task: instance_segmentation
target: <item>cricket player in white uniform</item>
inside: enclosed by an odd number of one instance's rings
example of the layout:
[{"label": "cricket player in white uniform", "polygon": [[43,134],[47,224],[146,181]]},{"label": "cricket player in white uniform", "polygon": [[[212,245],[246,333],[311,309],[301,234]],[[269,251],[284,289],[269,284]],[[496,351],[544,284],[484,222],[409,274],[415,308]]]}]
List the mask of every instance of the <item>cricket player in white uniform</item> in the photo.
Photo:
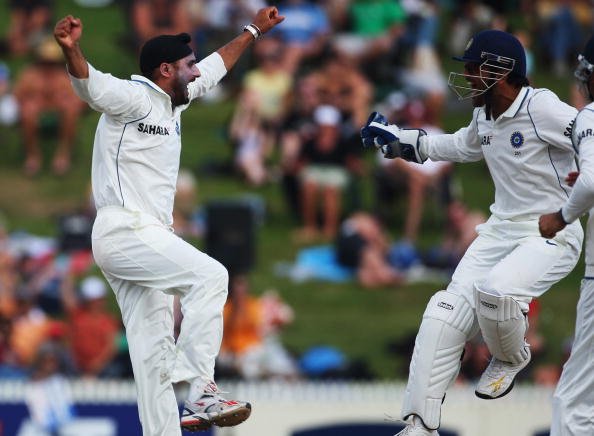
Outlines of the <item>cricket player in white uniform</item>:
[{"label": "cricket player in white uniform", "polygon": [[462,97],[472,98],[474,109],[470,124],[453,134],[427,136],[423,130],[407,130],[388,124],[382,115],[373,113],[361,133],[365,146],[379,148],[388,157],[398,157],[420,163],[429,158],[435,161],[471,162],[485,159],[495,186],[495,198],[488,221],[477,227],[478,236],[468,249],[458,266],[447,289],[437,292],[431,299],[425,311],[416,340],[402,411],[402,419],[411,419],[399,436],[435,436],[440,423],[441,405],[447,389],[457,376],[465,342],[480,330],[493,358],[477,384],[476,395],[485,399],[499,398],[511,391],[516,374],[527,365],[531,357],[529,345],[525,341],[528,307],[531,300],[541,295],[572,270],[579,258],[583,234],[578,222],[569,225],[553,238],[544,239],[539,234],[538,217],[567,199],[571,187],[560,177],[575,169],[574,152],[570,138],[571,127],[576,111],[547,89],[534,89],[527,84],[525,50],[516,38],[505,32],[489,30],[477,34],[468,44],[463,57],[455,59],[465,62],[463,74],[450,73],[450,86]]},{"label": "cricket player in white uniform", "polygon": [[[251,409],[250,403],[223,400],[213,380],[215,359],[219,351],[223,328],[222,313],[227,293],[228,273],[222,265],[172,233],[172,211],[181,150],[181,113],[195,99],[217,84],[252,42],[284,19],[275,7],[266,7],[258,11],[253,23],[246,26],[241,34],[214,53],[197,63],[188,34],[162,35],[147,41],[140,53],[141,75],[133,75],[131,80],[122,80],[97,70],[87,62],[79,46],[83,28],[81,20],[68,16],[57,23],[54,34],[64,53],[74,89],[93,109],[102,112],[95,135],[92,164],[92,185],[94,198],[98,211],[92,235],[94,257],[114,291],[123,316],[138,395],[139,413],[144,436],[181,436],[181,430],[200,431],[216,426],[236,425],[249,417]],[[189,382],[190,388],[181,422],[172,383]],[[184,316],[177,344],[173,336],[173,295],[179,295]]]},{"label": "cricket player in white uniform", "polygon": [[[570,357],[565,364],[553,398],[553,415],[550,436],[594,436],[594,370],[592,356],[594,356],[594,126],[594,103],[591,103],[578,113],[573,126],[572,141],[579,154],[580,173],[569,198],[559,211],[543,215],[539,221],[542,237],[553,238],[570,223],[577,222],[578,218],[589,211],[586,235],[586,265],[585,276],[581,284],[576,320],[575,335]],[[575,75],[590,100],[594,102],[594,37],[588,41],[582,54],[578,57],[579,63]]]}]

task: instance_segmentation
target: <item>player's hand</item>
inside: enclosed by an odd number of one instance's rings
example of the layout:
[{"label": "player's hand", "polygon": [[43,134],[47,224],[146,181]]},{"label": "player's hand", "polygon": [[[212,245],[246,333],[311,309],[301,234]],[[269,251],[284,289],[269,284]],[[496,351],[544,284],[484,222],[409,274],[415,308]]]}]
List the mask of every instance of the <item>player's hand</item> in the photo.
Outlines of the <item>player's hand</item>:
[{"label": "player's hand", "polygon": [[81,38],[83,26],[81,20],[70,15],[60,20],[56,25],[54,31],[54,36],[59,45],[65,50],[73,48]]},{"label": "player's hand", "polygon": [[373,112],[368,119],[365,125],[361,130],[361,135],[364,147],[374,147],[381,150],[385,157],[391,159],[399,157],[405,160],[420,163],[424,162],[425,158],[419,153],[419,138],[427,133],[421,129],[401,129],[396,125],[387,123],[386,117],[377,112]]},{"label": "player's hand", "polygon": [[570,172],[565,179],[565,180],[570,187],[573,187],[575,184],[580,173],[577,171],[573,172]]},{"label": "player's hand", "polygon": [[278,10],[274,5],[269,7],[261,8],[257,13],[254,19],[253,23],[261,30],[262,34],[266,33],[275,26],[283,21],[284,21],[285,17],[280,15]]},{"label": "player's hand", "polygon": [[360,131],[360,133],[364,147],[380,149],[381,150],[386,143],[382,137],[380,137],[376,134],[369,128],[372,123],[378,123],[384,126],[388,126],[387,120],[385,116],[378,112],[373,112],[369,117],[364,127]]},{"label": "player's hand", "polygon": [[541,235],[545,238],[552,238],[561,230],[565,228],[566,224],[560,211],[543,215],[539,219],[539,230]]}]

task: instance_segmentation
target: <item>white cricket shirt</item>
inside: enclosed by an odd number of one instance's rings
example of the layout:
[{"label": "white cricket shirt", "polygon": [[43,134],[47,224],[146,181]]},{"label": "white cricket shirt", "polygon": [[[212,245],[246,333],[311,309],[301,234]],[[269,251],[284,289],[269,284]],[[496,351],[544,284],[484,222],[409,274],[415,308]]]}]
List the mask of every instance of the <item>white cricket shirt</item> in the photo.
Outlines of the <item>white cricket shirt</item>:
[{"label": "white cricket shirt", "polygon": [[[160,88],[144,76],[133,75],[130,80],[122,80],[96,70],[89,63],[89,77],[85,79],[70,77],[75,92],[94,109],[102,113],[95,134],[92,162],[92,190],[97,209],[115,205],[149,214],[168,226],[173,224],[172,214],[181,150],[181,114],[189,105],[179,106],[172,110],[170,97]],[[221,56],[215,52],[196,64],[202,75],[188,85],[190,101],[202,95],[217,84],[227,72]]]},{"label": "white cricket shirt", "polygon": [[486,120],[485,107],[475,108],[471,123],[453,134],[424,136],[420,138],[420,150],[423,155],[437,161],[470,162],[485,159],[495,186],[495,201],[490,207],[491,213],[499,219],[515,221],[537,220],[541,214],[555,210],[566,201],[571,190],[564,180],[568,172],[576,170],[575,154],[571,141],[571,124],[578,110],[561,101],[551,90],[523,87],[509,108],[495,120]]},{"label": "white cricket shirt", "polygon": [[562,214],[566,222],[573,222],[590,210],[590,212],[587,224],[586,235],[586,276],[590,277],[594,276],[594,159],[594,103],[591,103],[580,111],[575,120],[572,131],[572,139],[575,147],[579,154],[580,174],[574,186],[571,194],[568,200],[562,208]]}]

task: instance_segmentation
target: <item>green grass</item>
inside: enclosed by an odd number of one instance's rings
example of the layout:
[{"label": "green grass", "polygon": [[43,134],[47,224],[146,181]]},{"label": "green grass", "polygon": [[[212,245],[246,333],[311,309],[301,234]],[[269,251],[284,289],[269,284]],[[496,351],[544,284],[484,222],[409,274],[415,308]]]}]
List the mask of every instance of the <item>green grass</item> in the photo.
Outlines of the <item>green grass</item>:
[{"label": "green grass", "polygon": [[[276,261],[293,261],[298,249],[290,242],[295,220],[285,210],[278,184],[252,190],[236,178],[204,177],[199,174],[199,200],[203,203],[210,199],[247,193],[259,195],[267,201],[267,221],[258,231],[258,263],[251,277],[252,289],[256,294],[273,287],[295,308],[296,320],[283,334],[284,341],[294,351],[301,352],[314,345],[329,344],[339,347],[350,356],[368,360],[373,370],[382,378],[392,378],[409,362],[385,353],[385,343],[414,333],[418,327],[424,307],[430,296],[443,286],[432,284],[407,286],[396,289],[368,291],[355,284],[335,284],[316,282],[294,283],[273,273]],[[47,171],[33,179],[25,178],[21,172],[23,154],[19,133],[14,129],[0,128],[0,209],[8,218],[12,229],[18,228],[50,236],[55,232],[54,217],[62,211],[75,209],[87,201],[93,135],[99,114],[89,110],[81,120],[73,171],[63,178],[54,178]],[[99,9],[78,8],[69,0],[58,2],[58,16],[71,13],[82,18],[85,26],[82,47],[92,64],[102,70],[124,78],[136,71],[135,55],[122,50],[119,40],[125,28],[124,18],[116,6]],[[233,110],[233,102],[213,104],[195,104],[183,116],[183,135],[182,166],[196,171],[206,161],[229,159],[230,148],[223,139],[223,126]],[[560,343],[572,334],[579,282],[584,267],[582,261],[573,273],[543,297],[540,330],[549,345],[546,362],[559,362],[561,358]],[[493,185],[485,165],[480,162],[458,166],[456,171],[462,187],[463,199],[470,207],[487,212],[493,197]],[[445,114],[444,124],[446,131],[452,131],[468,124],[470,108]],[[551,88],[563,98],[567,97],[570,83],[551,79],[545,75],[537,75],[534,80],[538,85]],[[421,243],[427,245],[439,239],[440,230],[435,225],[436,220],[426,215]],[[370,180],[364,180],[364,206],[371,208]],[[50,135],[45,141],[46,164],[56,142]],[[0,27],[6,30],[7,18],[4,3],[0,6]],[[21,61],[10,61],[14,74],[25,63]],[[400,236],[400,227],[391,229],[394,238]],[[446,59],[445,72],[455,66]]]}]

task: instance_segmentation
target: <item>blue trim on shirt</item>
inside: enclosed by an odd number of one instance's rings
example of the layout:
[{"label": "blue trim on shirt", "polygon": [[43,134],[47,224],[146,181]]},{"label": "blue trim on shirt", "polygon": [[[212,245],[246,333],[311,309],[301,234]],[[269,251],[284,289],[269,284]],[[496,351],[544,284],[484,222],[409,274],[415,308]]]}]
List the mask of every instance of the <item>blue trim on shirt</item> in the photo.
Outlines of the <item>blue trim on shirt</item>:
[{"label": "blue trim on shirt", "polygon": [[[131,81],[140,83],[145,85],[158,92],[162,92],[160,91],[152,86],[152,85],[144,81],[135,79],[131,79]],[[137,121],[139,121],[138,119]]]},{"label": "blue trim on shirt", "polygon": [[123,137],[127,126],[130,124],[140,121],[148,117],[152,111],[152,104],[149,111],[145,116],[138,119],[125,123],[123,129],[118,145],[116,157],[116,171],[118,182],[119,189],[122,200],[122,207],[125,207],[125,203],[122,191],[121,183],[119,173],[119,155]]},{"label": "blue trim on shirt", "polygon": [[[544,143],[547,144],[547,151],[549,158],[550,161],[553,168],[558,181],[559,185],[567,197],[569,197],[568,193],[567,192],[563,187],[561,183],[561,179],[559,178],[559,174],[553,162],[550,151],[551,145],[549,144],[545,141],[539,136],[538,131],[535,125],[534,121],[530,112],[529,106],[532,99],[530,99],[530,103],[529,101],[527,107],[527,112],[528,114],[534,129],[536,135],[539,140]],[[536,93],[532,95],[534,96],[538,93]]]},{"label": "blue trim on shirt", "polygon": [[567,197],[569,198],[569,195],[563,186],[562,186],[560,177],[559,176],[558,172],[553,162],[550,151],[551,147],[552,146],[548,145],[547,150],[548,155],[552,166],[555,172],[556,176],[558,180],[559,185],[564,192]]},{"label": "blue trim on shirt", "polygon": [[594,277],[592,276],[584,276],[583,279],[586,280],[594,280]]},{"label": "blue trim on shirt", "polygon": [[515,117],[519,112],[527,98],[529,93],[530,88],[525,88],[525,93],[524,97],[517,110],[514,114],[513,117]]},{"label": "blue trim on shirt", "polygon": [[[532,99],[531,98],[529,103],[528,101],[527,110],[527,112],[528,114],[534,129],[536,135],[539,140],[544,143],[548,143],[545,141],[539,136],[538,131],[533,120],[532,116],[530,112],[529,106]],[[541,93],[539,92],[535,92],[533,96],[534,97],[537,93]]]}]

